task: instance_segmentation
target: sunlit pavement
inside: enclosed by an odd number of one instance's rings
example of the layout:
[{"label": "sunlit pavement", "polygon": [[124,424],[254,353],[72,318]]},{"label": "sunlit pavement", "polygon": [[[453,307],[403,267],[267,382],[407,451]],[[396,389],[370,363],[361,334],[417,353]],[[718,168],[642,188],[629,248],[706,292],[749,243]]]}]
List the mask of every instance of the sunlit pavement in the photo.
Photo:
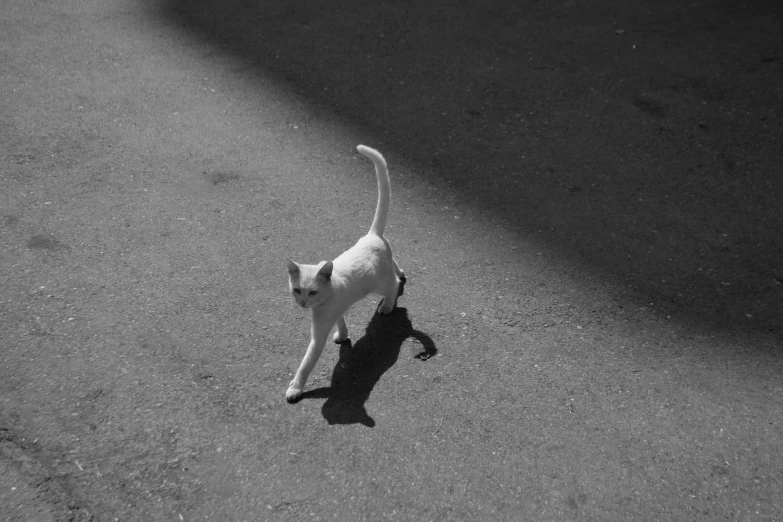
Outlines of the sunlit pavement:
[{"label": "sunlit pavement", "polygon": [[[507,95],[478,80],[516,65],[469,62],[458,77],[459,55],[443,65],[444,74],[417,90],[410,78],[426,78],[405,46],[439,49],[410,6],[383,5],[388,26],[358,8],[353,18],[265,3],[237,16],[235,4],[100,1],[33,3],[14,1],[0,14],[2,169],[0,287],[2,358],[0,365],[0,518],[15,520],[773,520],[781,519],[781,395],[780,275],[763,262],[778,249],[775,216],[763,207],[780,185],[747,189],[773,146],[757,136],[781,137],[779,125],[748,133],[780,116],[756,114],[779,71],[780,58],[761,44],[781,13],[736,15],[756,23],[754,85],[742,113],[735,83],[657,89],[662,71],[628,68],[637,97],[624,101],[603,83],[604,64],[579,73],[597,101],[572,114],[568,96],[574,96],[575,59],[591,45],[613,48],[624,64],[638,48],[651,63],[675,63],[661,30],[678,45],[698,48],[733,14],[718,10],[689,34],[678,17],[645,30],[646,10],[612,12],[597,26],[587,6],[564,4],[512,15],[456,9],[427,23],[461,27],[474,17],[489,25],[529,15],[548,25],[531,25],[573,54],[520,71],[539,89],[505,117]],[[285,257],[311,262],[334,257],[366,232],[376,203],[373,168],[353,150],[359,142],[381,149],[390,165],[393,197],[387,232],[409,281],[395,316],[377,317],[372,299],[358,304],[348,317],[351,344],[327,348],[298,404],[287,405],[283,394],[308,342],[309,319],[287,296]],[[698,150],[726,147],[721,166],[746,182],[702,189],[717,202],[694,194],[694,206],[644,206],[662,190],[675,199],[684,193],[664,171],[656,184],[628,181],[617,166],[609,182],[596,173],[623,148],[591,149],[590,129],[628,138],[628,156],[641,168],[678,166]],[[710,222],[724,226],[731,193],[759,198],[735,228],[704,236]],[[353,70],[338,59],[346,40],[368,48]],[[494,45],[478,23],[462,32],[477,49]],[[758,249],[746,275],[737,270],[750,240]],[[682,131],[680,112],[696,117],[704,118]],[[365,75],[387,59],[389,76]],[[677,68],[684,70],[701,55],[694,49]],[[709,125],[727,135],[698,138]],[[736,237],[752,217],[751,239]],[[436,107],[442,124],[416,105]],[[573,206],[585,211],[584,223],[574,218]],[[658,143],[648,137],[683,132]],[[705,89],[717,97],[702,107]],[[594,260],[605,248],[607,266]],[[710,68],[706,57],[691,69]]]}]

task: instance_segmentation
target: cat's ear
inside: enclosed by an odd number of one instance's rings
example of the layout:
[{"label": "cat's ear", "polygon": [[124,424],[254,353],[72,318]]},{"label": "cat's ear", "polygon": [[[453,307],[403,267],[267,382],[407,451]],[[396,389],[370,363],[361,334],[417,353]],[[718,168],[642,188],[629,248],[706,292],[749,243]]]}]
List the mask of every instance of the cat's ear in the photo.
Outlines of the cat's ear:
[{"label": "cat's ear", "polygon": [[326,280],[330,280],[333,268],[333,264],[332,261],[328,261],[318,270],[318,276]]},{"label": "cat's ear", "polygon": [[299,273],[300,271],[299,267],[296,263],[291,260],[287,258],[286,260],[287,264],[287,268],[290,275],[295,275]]}]

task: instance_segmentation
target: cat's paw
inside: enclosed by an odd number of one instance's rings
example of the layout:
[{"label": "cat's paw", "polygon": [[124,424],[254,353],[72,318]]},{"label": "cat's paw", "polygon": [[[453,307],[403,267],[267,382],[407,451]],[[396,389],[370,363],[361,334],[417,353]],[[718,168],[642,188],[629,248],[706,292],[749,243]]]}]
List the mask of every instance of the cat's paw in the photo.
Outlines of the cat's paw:
[{"label": "cat's paw", "polygon": [[387,305],[385,297],[384,299],[382,299],[377,309],[379,314],[383,315],[387,315],[391,314],[394,310],[395,306],[396,303],[392,303],[392,305],[391,306]]},{"label": "cat's paw", "polygon": [[296,402],[300,398],[302,394],[303,388],[302,386],[297,385],[295,381],[292,381],[289,386],[288,390],[286,392],[286,400],[290,403]]},{"label": "cat's paw", "polygon": [[334,343],[340,344],[348,340],[348,335],[342,336],[341,337],[340,332],[335,332],[333,336],[333,339]]}]

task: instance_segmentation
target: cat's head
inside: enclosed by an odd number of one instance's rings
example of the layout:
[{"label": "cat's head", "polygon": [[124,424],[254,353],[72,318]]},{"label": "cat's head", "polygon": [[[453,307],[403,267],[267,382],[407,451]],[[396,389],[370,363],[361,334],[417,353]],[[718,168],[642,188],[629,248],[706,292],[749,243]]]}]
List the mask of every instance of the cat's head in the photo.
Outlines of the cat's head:
[{"label": "cat's head", "polygon": [[311,308],[327,301],[331,294],[332,289],[331,280],[333,265],[331,261],[323,262],[317,265],[298,264],[287,258],[287,264],[289,275],[289,286],[292,296],[297,303],[304,308]]}]

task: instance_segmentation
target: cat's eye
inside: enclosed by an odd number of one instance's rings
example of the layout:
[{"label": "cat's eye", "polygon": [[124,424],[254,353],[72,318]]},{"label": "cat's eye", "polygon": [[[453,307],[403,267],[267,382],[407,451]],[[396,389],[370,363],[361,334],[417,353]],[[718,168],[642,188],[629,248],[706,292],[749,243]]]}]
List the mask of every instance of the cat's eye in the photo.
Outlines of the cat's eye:
[{"label": "cat's eye", "polygon": [[314,290],[311,290],[309,293],[310,296],[316,295],[318,292]]},{"label": "cat's eye", "polygon": [[297,288],[294,288],[293,291],[294,293],[299,294],[301,293],[301,290]]}]

